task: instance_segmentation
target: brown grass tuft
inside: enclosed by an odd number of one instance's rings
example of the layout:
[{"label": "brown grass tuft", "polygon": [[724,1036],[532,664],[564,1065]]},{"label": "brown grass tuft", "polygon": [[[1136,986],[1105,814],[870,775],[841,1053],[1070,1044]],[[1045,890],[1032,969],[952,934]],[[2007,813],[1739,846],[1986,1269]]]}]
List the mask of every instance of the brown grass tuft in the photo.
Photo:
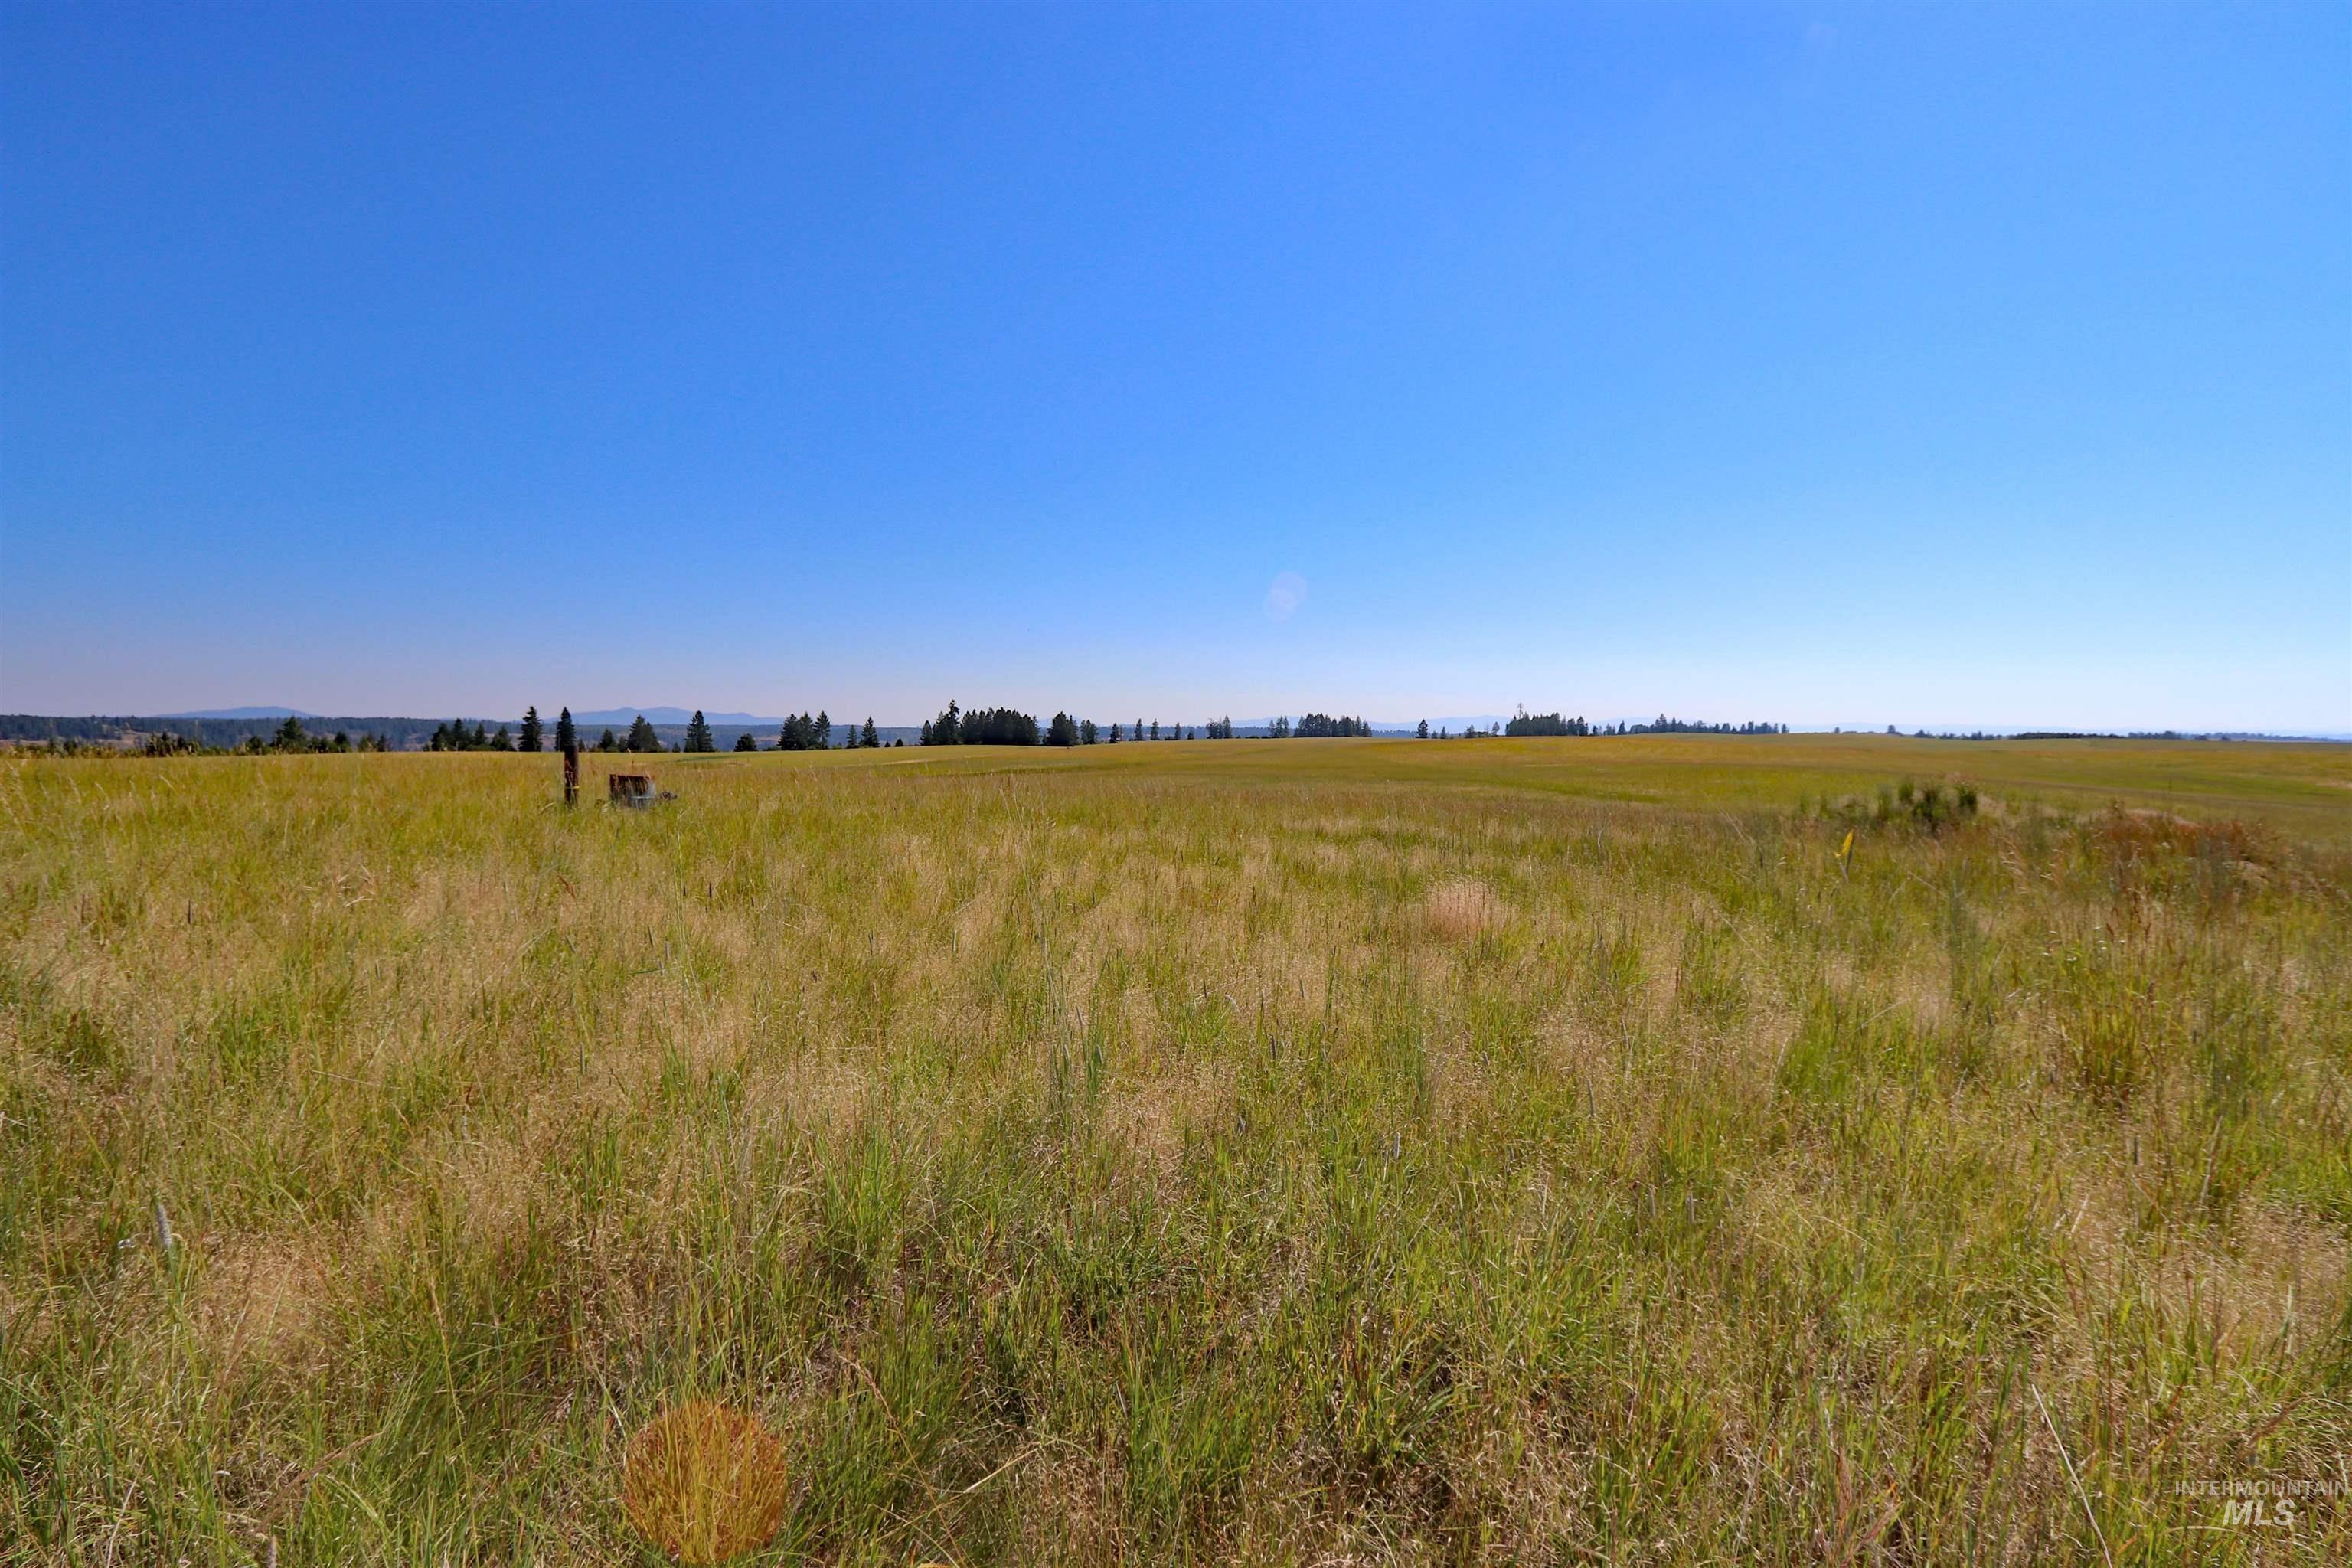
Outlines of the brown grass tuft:
[{"label": "brown grass tuft", "polygon": [[1483,881],[1458,878],[1444,882],[1432,891],[1424,905],[1424,921],[1430,931],[1444,939],[1454,941],[1469,940],[1504,923],[1507,913],[1501,900]]},{"label": "brown grass tuft", "polygon": [[683,1563],[717,1563],[752,1550],[771,1540],[781,1524],[787,1490],[782,1446],[757,1419],[719,1403],[697,1400],[667,1410],[631,1438],[623,1463],[622,1500],[631,1521],[647,1539]]},{"label": "brown grass tuft", "polygon": [[2208,856],[2242,862],[2263,863],[2268,857],[2259,831],[2237,820],[2200,821],[2163,812],[2116,808],[2099,816],[2095,830],[2097,839],[2120,860],[2138,860],[2159,855]]}]

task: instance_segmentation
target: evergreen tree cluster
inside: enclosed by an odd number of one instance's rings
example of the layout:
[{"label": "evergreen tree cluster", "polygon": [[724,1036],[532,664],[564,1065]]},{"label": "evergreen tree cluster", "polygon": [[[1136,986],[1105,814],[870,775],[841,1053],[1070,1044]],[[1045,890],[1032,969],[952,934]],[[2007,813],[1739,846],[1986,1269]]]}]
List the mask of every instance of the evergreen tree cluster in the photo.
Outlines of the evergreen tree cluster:
[{"label": "evergreen tree cluster", "polygon": [[[1096,722],[1060,710],[1042,728],[1034,717],[1009,708],[967,710],[952,700],[940,715],[921,726],[918,743],[928,746],[960,744],[1079,746],[1099,744],[1106,737]],[[1113,744],[1126,738],[1122,725],[1113,724],[1107,737]],[[870,719],[866,722],[865,745],[879,744]]]},{"label": "evergreen tree cluster", "polygon": [[953,700],[939,716],[921,726],[920,743],[927,745],[971,744],[1034,745],[1041,743],[1041,731],[1035,717],[1009,708],[962,710]]},{"label": "evergreen tree cluster", "polygon": [[[247,754],[281,753],[341,753],[355,751],[385,751],[383,737],[362,732],[355,745],[346,731],[337,731],[331,736],[309,734],[299,718],[289,716],[284,719],[266,741],[259,733],[248,736],[239,750]],[[150,739],[144,752],[149,755],[171,755],[182,751],[193,752],[199,748],[181,737],[159,735]],[[499,738],[506,738],[502,728]],[[481,732],[478,724],[475,734]]]},{"label": "evergreen tree cluster", "polygon": [[804,713],[788,716],[779,734],[776,750],[790,751],[830,749],[832,742],[832,724],[828,714],[821,710],[814,716]]},{"label": "evergreen tree cluster", "polygon": [[1541,714],[1529,714],[1523,706],[1513,718],[1506,722],[1504,731],[1507,736],[1585,736],[1592,733],[1592,728],[1583,717],[1567,718],[1558,711]]},{"label": "evergreen tree cluster", "polygon": [[1373,732],[1368,721],[1360,717],[1334,716],[1312,711],[1301,717],[1294,729],[1288,729],[1287,733],[1294,738],[1343,738],[1370,736]]},{"label": "evergreen tree cluster", "polygon": [[1787,725],[1771,722],[1754,721],[1738,724],[1684,721],[1661,714],[1652,722],[1629,725],[1621,722],[1612,731],[1604,727],[1600,732],[1622,734],[1677,733],[1763,735],[1789,733]]},{"label": "evergreen tree cluster", "polygon": [[696,710],[690,719],[681,750],[690,753],[709,753],[716,751],[715,740],[702,710]]},{"label": "evergreen tree cluster", "polygon": [[[437,726],[428,741],[427,749],[434,752],[491,751],[511,751],[515,749],[512,737],[506,726],[501,725],[495,735],[488,733],[485,724],[478,720],[469,730],[462,721],[453,721]],[[299,721],[289,719],[285,725],[299,731]],[[285,729],[281,726],[281,743]]]},{"label": "evergreen tree cluster", "polygon": [[[1566,736],[1685,733],[1759,735],[1787,734],[1788,726],[1777,722],[1711,723],[1677,719],[1662,714],[1649,723],[1593,724],[1582,717],[1569,718],[1559,712],[1529,714],[1523,706],[1500,730],[1507,736]],[[1424,739],[1430,736],[1425,721],[1418,732]],[[1473,728],[1468,733],[1475,736],[1484,732]],[[1442,730],[1438,738],[1448,738]]]}]

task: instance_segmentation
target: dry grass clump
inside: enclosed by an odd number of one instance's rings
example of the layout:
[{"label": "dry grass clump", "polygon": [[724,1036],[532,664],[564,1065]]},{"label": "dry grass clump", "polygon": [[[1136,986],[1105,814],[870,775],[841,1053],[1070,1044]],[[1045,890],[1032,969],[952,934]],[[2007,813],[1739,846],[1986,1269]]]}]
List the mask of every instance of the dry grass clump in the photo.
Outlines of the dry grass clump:
[{"label": "dry grass clump", "polygon": [[1430,892],[1423,903],[1423,917],[1426,928],[1434,935],[1453,942],[1470,940],[1503,926],[1507,917],[1507,909],[1501,899],[1483,881],[1456,876],[1441,883]]},{"label": "dry grass clump", "polygon": [[2167,854],[2259,864],[2268,858],[2264,834],[2245,823],[2231,819],[2201,821],[2160,811],[2116,807],[2101,814],[2091,828],[2094,837],[2106,851],[2122,860],[2139,860]]},{"label": "dry grass clump", "polygon": [[630,1521],[646,1538],[683,1563],[719,1563],[766,1544],[781,1526],[787,1491],[782,1446],[756,1418],[719,1403],[698,1399],[666,1410],[634,1435],[625,1453],[621,1499]]}]

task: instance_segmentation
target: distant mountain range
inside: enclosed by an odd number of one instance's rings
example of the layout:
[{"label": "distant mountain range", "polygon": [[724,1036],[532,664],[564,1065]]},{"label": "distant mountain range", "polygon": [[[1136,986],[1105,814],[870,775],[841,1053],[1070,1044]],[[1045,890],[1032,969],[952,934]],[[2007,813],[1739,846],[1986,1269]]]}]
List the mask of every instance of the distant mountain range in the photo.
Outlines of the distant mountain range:
[{"label": "distant mountain range", "polygon": [[[574,712],[573,719],[577,724],[628,724],[641,714],[653,725],[684,725],[692,721],[693,710],[673,706],[651,706],[641,708],[624,707]],[[290,717],[310,721],[323,715],[286,706],[258,705],[168,713],[156,716],[176,720],[280,720]],[[705,712],[707,723],[744,727],[781,725],[785,720],[781,716],[759,716],[738,712]],[[551,711],[542,716],[551,725],[555,716]]]}]

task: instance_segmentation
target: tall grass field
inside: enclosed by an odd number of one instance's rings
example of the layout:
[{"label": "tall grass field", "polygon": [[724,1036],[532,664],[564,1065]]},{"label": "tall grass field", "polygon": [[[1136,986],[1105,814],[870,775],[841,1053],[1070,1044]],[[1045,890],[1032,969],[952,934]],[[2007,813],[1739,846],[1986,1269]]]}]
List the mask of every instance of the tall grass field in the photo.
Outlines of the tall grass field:
[{"label": "tall grass field", "polygon": [[680,1410],[781,1457],[747,1562],[827,1564],[2345,1563],[2352,1535],[2352,748],[2253,744],[1667,736],[1626,739],[1265,742],[657,758],[656,808],[607,810],[598,757],[569,811],[552,757],[481,754],[0,762],[0,1563],[659,1563],[623,1482],[633,1437]]}]

